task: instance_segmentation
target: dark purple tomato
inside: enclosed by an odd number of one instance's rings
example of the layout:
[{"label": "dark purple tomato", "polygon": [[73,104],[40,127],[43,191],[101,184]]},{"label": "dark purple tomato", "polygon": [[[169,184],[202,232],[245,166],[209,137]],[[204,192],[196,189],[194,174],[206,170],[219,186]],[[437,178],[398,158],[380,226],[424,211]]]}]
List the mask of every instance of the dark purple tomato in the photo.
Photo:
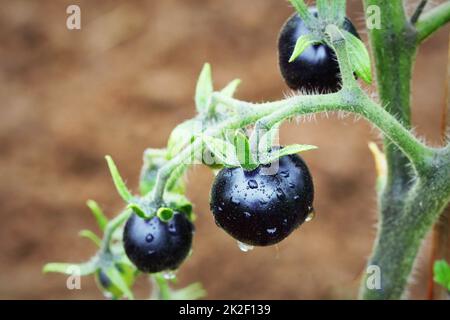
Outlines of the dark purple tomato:
[{"label": "dark purple tomato", "polygon": [[[278,41],[279,65],[281,73],[286,83],[291,89],[322,93],[327,92],[337,92],[340,88],[340,77],[339,66],[334,52],[329,46],[322,44],[308,46],[298,58],[292,62],[288,62],[294,50],[298,37],[311,33],[298,14],[294,14],[286,21],[281,30]],[[359,38],[357,31],[349,19],[345,18],[343,28]],[[310,8],[310,12],[317,16],[317,10],[314,8]]]},{"label": "dark purple tomato", "polygon": [[123,239],[125,252],[130,260],[140,271],[150,273],[165,271],[176,270],[188,255],[191,249],[194,227],[184,214],[180,213],[175,213],[170,221],[166,222],[162,221],[156,216],[148,220],[145,220],[134,214],[129,219],[125,225]]},{"label": "dark purple tomato", "polygon": [[223,168],[216,177],[212,187],[210,205],[217,225],[223,229],[235,239],[245,244],[257,246],[266,246],[276,244],[285,238],[302,223],[313,210],[312,206],[314,193],[312,178],[304,161],[297,155],[288,155],[279,159],[278,168],[274,174],[266,174],[267,166],[260,166],[252,171],[245,171],[242,167],[232,168]]}]

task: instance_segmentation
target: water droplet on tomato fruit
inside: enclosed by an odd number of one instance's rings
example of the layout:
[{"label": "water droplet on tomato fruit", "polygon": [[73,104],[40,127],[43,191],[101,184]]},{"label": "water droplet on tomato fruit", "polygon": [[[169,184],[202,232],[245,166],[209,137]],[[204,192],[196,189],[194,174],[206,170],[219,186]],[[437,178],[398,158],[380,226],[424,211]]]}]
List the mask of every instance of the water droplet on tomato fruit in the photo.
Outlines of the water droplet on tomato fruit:
[{"label": "water droplet on tomato fruit", "polygon": [[289,183],[289,187],[293,189],[294,187],[295,189],[295,184],[291,182]]},{"label": "water droplet on tomato fruit", "polygon": [[235,205],[239,205],[240,203],[240,201],[236,199],[235,200],[232,196],[230,199],[231,203],[233,203]]},{"label": "water droplet on tomato fruit", "polygon": [[313,211],[311,211],[307,216],[305,220],[305,222],[308,222],[314,219],[315,215],[315,212]]},{"label": "water droplet on tomato fruit", "polygon": [[284,200],[286,197],[282,189],[281,188],[277,188],[276,190],[276,194],[279,200]]},{"label": "water droplet on tomato fruit", "polygon": [[252,179],[248,181],[248,186],[252,189],[254,189],[258,188],[258,184],[256,180],[254,180]]},{"label": "water droplet on tomato fruit", "polygon": [[281,171],[280,174],[282,177],[287,178],[289,177],[289,171]]},{"label": "water droplet on tomato fruit", "polygon": [[155,250],[148,250],[147,253],[149,255],[153,255],[155,252]]},{"label": "water droplet on tomato fruit", "polygon": [[299,201],[300,200],[300,196],[299,195],[295,195],[293,199],[296,201]]},{"label": "water droplet on tomato fruit", "polygon": [[244,252],[246,252],[250,251],[254,249],[254,246],[248,245],[239,241],[237,243],[240,250]]},{"label": "water droplet on tomato fruit", "polygon": [[245,212],[243,213],[245,218],[250,218],[251,217],[251,213],[247,212]]},{"label": "water droplet on tomato fruit", "polygon": [[274,235],[276,233],[277,229],[276,227],[272,228],[269,228],[266,230],[269,235]]},{"label": "water droplet on tomato fruit", "polygon": [[170,224],[169,222],[168,229],[169,233],[172,234],[176,234],[177,232],[175,225],[172,221]]},{"label": "water droplet on tomato fruit", "polygon": [[149,233],[149,235],[148,233],[145,239],[147,243],[148,241],[149,243],[153,241],[154,237],[153,235]]}]

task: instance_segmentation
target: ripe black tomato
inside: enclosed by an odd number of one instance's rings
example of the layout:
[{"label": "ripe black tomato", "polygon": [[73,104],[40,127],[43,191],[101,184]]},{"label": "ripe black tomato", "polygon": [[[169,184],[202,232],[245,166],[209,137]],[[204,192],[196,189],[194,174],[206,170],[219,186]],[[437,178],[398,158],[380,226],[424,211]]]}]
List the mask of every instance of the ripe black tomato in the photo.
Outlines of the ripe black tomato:
[{"label": "ripe black tomato", "polygon": [[312,206],[314,192],[312,178],[304,161],[297,155],[288,155],[279,159],[278,167],[275,174],[270,175],[264,174],[266,166],[260,166],[252,171],[245,171],[242,167],[232,168],[223,168],[216,177],[211,192],[211,200],[210,205],[217,225],[222,228],[235,239],[248,245],[265,246],[276,244],[285,238],[295,229],[304,222],[309,213],[313,211]]},{"label": "ripe black tomato", "polygon": [[[306,27],[303,21],[298,14],[294,14],[286,21],[281,30],[278,40],[279,66],[282,75],[286,83],[291,89],[298,90],[312,91],[321,93],[326,92],[337,92],[340,88],[340,77],[339,66],[334,52],[329,46],[322,44],[312,45],[306,48],[301,55],[291,62],[289,60],[293,52],[298,38],[303,35],[309,34],[310,30]],[[343,28],[359,38],[356,28],[348,18],[345,18]],[[317,10],[314,8],[310,8],[310,12],[317,16]]]},{"label": "ripe black tomato", "polygon": [[125,225],[123,239],[125,251],[128,257],[139,270],[143,272],[152,273],[172,270],[176,270],[188,255],[191,249],[194,227],[184,214],[176,212],[171,220],[167,222],[163,222],[156,216],[148,220],[143,219],[134,214],[129,219]]}]

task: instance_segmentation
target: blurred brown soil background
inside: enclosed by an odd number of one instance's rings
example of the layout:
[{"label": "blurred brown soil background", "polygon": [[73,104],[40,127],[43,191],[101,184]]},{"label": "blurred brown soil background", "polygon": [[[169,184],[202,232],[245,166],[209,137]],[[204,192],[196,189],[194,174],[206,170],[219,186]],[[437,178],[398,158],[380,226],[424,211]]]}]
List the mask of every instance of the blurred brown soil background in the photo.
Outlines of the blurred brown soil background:
[{"label": "blurred brown soil background", "polygon": [[[276,42],[279,28],[292,11],[286,0],[195,0],[112,1],[0,0],[0,298],[77,299],[102,298],[92,278],[82,278],[82,290],[66,290],[64,276],[40,273],[43,263],[51,261],[84,261],[96,251],[90,243],[76,236],[82,227],[98,230],[84,202],[88,199],[96,199],[111,217],[124,205],[113,187],[103,156],[111,153],[130,188],[136,191],[143,150],[147,147],[164,147],[172,128],[178,123],[194,115],[193,94],[197,75],[205,61],[211,62],[217,89],[236,77],[244,80],[236,96],[249,101],[277,100],[289,93],[278,72]],[[303,154],[315,178],[317,218],[299,229],[277,247],[258,248],[248,253],[241,252],[234,241],[214,225],[208,202],[212,174],[204,167],[193,168],[189,174],[189,193],[198,216],[193,256],[179,270],[179,286],[200,280],[207,290],[209,299],[317,299],[355,298],[360,275],[364,268],[375,235],[376,209],[374,165],[367,145],[368,141],[379,141],[379,133],[363,120],[328,118],[319,115],[315,121],[287,124],[283,127],[281,141],[285,144],[295,142],[318,145],[321,149]],[[420,51],[414,79],[414,118],[416,131],[432,143],[439,141],[440,110],[443,103],[448,27],[425,44]],[[412,288],[412,297],[425,298],[426,248],[421,254]],[[81,6],[82,29],[77,31],[66,30],[66,8],[70,3]],[[360,1],[349,1],[349,14],[365,38],[363,12]],[[143,277],[137,286],[140,298],[149,289]],[[413,7],[415,1],[409,1],[408,6]]]}]

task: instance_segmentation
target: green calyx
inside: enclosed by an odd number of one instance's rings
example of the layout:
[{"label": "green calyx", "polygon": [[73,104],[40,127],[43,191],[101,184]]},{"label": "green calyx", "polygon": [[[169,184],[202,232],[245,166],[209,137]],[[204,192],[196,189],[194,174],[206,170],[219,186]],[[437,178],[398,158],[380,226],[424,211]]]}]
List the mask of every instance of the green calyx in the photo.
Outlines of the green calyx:
[{"label": "green calyx", "polygon": [[272,129],[258,137],[258,133],[255,129],[250,139],[249,139],[242,129],[236,130],[230,139],[215,138],[207,136],[203,137],[203,141],[207,148],[214,154],[216,159],[224,166],[229,168],[240,167],[247,171],[255,170],[258,166],[272,163],[282,157],[288,155],[318,148],[310,145],[301,145],[299,144],[291,145],[281,148],[275,148],[273,141],[278,132],[278,124],[272,128]]}]

